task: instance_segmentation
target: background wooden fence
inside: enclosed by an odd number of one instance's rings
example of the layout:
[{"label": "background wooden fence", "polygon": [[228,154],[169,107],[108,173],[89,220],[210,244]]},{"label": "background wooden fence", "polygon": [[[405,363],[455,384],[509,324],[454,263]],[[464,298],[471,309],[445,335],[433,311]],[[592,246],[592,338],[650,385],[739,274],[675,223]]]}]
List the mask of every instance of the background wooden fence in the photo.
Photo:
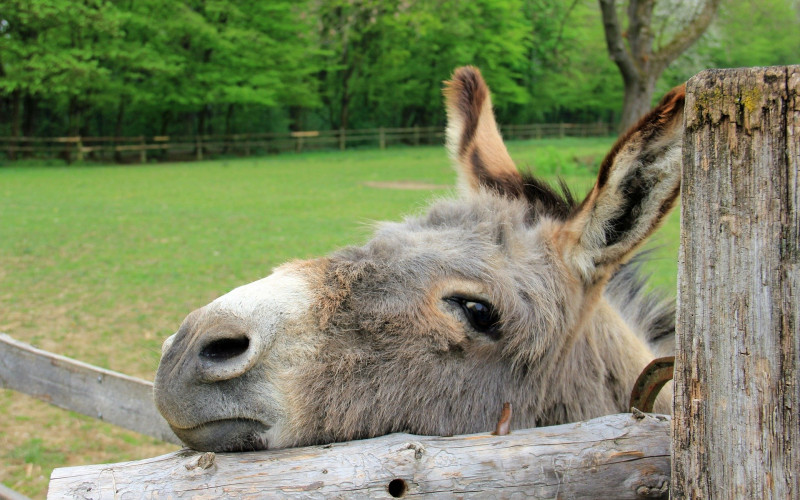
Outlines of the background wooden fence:
[{"label": "background wooden fence", "polygon": [[[85,137],[0,137],[0,150],[5,151],[9,160],[25,157],[43,158],[59,157],[69,162],[90,159],[100,161],[114,161],[122,163],[145,162],[152,160],[200,160],[209,155],[228,155],[249,156],[253,154],[272,154],[282,152],[327,149],[337,149],[344,150],[349,147],[377,146],[382,149],[391,144],[420,145],[442,144],[445,130],[441,127],[382,128],[368,129],[239,134],[184,136]],[[506,125],[501,128],[506,139],[517,139],[609,136],[615,131],[612,125],[604,123],[582,124],[557,123],[549,124]]]}]

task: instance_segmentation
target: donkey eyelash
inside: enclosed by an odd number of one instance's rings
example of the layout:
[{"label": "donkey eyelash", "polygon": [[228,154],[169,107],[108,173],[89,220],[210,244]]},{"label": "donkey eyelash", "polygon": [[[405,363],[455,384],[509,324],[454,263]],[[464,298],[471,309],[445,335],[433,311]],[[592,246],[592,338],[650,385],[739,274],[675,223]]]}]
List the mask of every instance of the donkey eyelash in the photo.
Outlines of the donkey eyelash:
[{"label": "donkey eyelash", "polygon": [[500,329],[500,320],[498,315],[493,306],[489,303],[478,299],[474,299],[460,296],[453,296],[445,299],[461,308],[473,329],[496,341],[500,339],[501,334]]}]

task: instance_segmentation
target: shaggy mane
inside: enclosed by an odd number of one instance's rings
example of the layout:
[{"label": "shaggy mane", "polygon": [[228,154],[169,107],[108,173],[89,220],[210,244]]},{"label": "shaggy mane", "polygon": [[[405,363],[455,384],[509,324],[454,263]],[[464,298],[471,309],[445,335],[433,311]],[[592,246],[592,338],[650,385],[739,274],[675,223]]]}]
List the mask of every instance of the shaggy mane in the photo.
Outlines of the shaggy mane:
[{"label": "shaggy mane", "polygon": [[563,179],[558,179],[558,190],[542,179],[536,177],[529,173],[522,174],[522,194],[532,207],[536,218],[541,217],[543,215],[562,221],[566,220],[578,205],[572,192]]}]

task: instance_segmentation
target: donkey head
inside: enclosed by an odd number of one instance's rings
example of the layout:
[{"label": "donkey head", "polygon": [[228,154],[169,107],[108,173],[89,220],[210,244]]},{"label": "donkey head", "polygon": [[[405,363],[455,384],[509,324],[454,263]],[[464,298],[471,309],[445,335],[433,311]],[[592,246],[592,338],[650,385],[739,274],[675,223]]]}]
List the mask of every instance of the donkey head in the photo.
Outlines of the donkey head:
[{"label": "donkey head", "polygon": [[[155,384],[156,405],[178,435],[187,445],[202,450],[262,449],[354,439],[400,431],[443,435],[491,430],[504,401],[515,405],[514,427],[554,424],[623,411],[635,376],[654,356],[651,337],[672,331],[672,325],[636,319],[657,316],[625,279],[612,276],[671,209],[679,191],[683,90],[676,89],[616,143],[601,165],[596,185],[580,204],[535,178],[521,175],[513,164],[495,125],[488,88],[475,67],[457,69],[445,90],[448,120],[447,145],[458,171],[461,194],[456,200],[436,202],[425,215],[382,225],[365,246],[347,248],[325,258],[286,264],[264,279],[236,289],[190,314],[175,335],[166,340]],[[669,311],[657,312],[669,320]]]}]

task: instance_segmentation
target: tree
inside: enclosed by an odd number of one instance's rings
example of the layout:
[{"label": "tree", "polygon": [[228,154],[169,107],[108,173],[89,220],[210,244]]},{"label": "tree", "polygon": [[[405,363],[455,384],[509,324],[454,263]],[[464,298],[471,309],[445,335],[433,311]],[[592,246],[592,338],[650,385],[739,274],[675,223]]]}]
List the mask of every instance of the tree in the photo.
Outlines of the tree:
[{"label": "tree", "polygon": [[319,21],[318,44],[325,51],[319,75],[321,98],[331,127],[411,126],[442,123],[444,119],[441,94],[441,82],[449,77],[455,67],[468,64],[479,66],[489,75],[496,106],[529,101],[519,76],[524,64],[528,35],[524,19],[520,16],[521,0],[479,0],[468,2],[457,0],[422,1],[335,0],[318,3],[314,15]]},{"label": "tree", "polygon": [[660,3],[658,12],[656,12],[656,0],[629,0],[627,11],[627,31],[619,20],[616,0],[599,0],[608,53],[620,71],[624,85],[623,107],[620,126],[625,130],[649,109],[657,81],[666,68],[686,50],[698,40],[715,16],[720,0],[701,0],[693,1],[675,0]]},{"label": "tree", "polygon": [[585,122],[594,120],[613,121],[618,115],[619,110],[614,103],[621,101],[623,94],[616,67],[608,58],[601,25],[596,22],[599,15],[597,3],[572,0],[566,2],[559,0],[526,0],[523,12],[529,24],[530,36],[527,45],[528,59],[523,78],[531,100],[530,104],[515,106],[500,117],[504,123],[515,122],[519,123],[571,121]]}]

